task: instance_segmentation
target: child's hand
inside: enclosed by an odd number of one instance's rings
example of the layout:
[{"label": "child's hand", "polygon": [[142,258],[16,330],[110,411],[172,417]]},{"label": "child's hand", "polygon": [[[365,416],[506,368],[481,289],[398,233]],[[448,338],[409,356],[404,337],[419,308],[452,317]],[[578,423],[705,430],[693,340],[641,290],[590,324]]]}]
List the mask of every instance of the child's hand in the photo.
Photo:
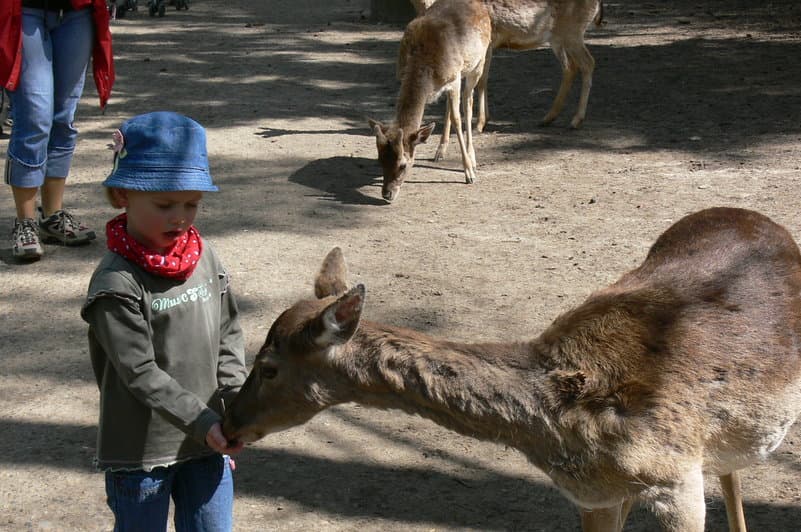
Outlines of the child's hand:
[{"label": "child's hand", "polygon": [[208,446],[221,454],[225,454],[232,456],[239,453],[245,445],[241,441],[231,442],[228,441],[223,434],[220,422],[218,422],[211,426],[207,434],[205,439]]}]

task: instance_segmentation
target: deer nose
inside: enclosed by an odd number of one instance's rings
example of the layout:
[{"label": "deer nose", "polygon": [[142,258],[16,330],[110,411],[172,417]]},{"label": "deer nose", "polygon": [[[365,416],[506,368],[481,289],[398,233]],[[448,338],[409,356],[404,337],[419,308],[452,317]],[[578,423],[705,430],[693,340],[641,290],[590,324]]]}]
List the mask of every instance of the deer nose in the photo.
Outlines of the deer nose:
[{"label": "deer nose", "polygon": [[234,434],[236,432],[236,428],[241,425],[235,419],[231,410],[227,410],[225,413],[222,424],[222,429],[223,433],[227,438],[231,438]]},{"label": "deer nose", "polygon": [[382,189],[382,198],[389,203],[393,202],[397,197],[399,192],[399,188],[386,188]]}]

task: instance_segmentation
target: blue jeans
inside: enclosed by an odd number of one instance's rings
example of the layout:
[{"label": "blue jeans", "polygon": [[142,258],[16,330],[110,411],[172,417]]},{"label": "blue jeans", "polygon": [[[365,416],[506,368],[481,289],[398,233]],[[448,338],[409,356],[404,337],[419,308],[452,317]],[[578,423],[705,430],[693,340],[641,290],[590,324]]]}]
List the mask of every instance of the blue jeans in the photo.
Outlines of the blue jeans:
[{"label": "blue jeans", "polygon": [[66,178],[69,172],[77,138],[77,131],[73,124],[76,109],[82,94],[88,65],[94,41],[94,27],[91,9],[64,12],[62,17],[57,11],[23,8],[22,21],[22,62],[18,88],[10,92],[13,126],[8,146],[5,179],[7,183],[17,187],[36,188],[43,184],[45,177]]},{"label": "blue jeans", "polygon": [[149,471],[106,471],[106,484],[107,502],[115,516],[114,532],[146,532],[165,531],[167,527],[170,498],[175,502],[174,523],[177,532],[231,532],[233,525],[233,481],[228,456],[217,454],[180,463],[167,467],[159,467]]}]

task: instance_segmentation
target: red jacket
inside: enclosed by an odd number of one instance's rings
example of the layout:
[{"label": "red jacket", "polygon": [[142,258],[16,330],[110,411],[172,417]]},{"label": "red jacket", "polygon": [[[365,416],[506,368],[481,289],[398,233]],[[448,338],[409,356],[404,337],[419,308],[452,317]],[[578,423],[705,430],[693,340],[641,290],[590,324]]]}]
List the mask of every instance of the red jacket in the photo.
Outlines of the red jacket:
[{"label": "red jacket", "polygon": [[[95,41],[92,54],[93,75],[99,96],[101,108],[105,106],[110,96],[115,77],[109,14],[105,0],[70,0],[72,5],[76,10],[92,6],[95,31]],[[0,84],[9,90],[15,90],[18,84],[22,57],[22,37],[21,32],[22,14],[22,0],[0,0]]]}]

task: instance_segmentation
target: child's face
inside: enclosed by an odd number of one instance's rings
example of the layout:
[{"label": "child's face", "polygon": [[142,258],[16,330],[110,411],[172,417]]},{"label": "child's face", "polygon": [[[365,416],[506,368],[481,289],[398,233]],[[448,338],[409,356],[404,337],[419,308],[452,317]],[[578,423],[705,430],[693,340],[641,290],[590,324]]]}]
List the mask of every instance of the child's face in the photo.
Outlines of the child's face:
[{"label": "child's face", "polygon": [[121,206],[125,207],[128,219],[127,224],[128,233],[142,244],[149,248],[162,253],[174,245],[178,238],[182,236],[194,222],[203,193],[199,191],[155,192],[148,192],[118,189],[118,199]]}]

